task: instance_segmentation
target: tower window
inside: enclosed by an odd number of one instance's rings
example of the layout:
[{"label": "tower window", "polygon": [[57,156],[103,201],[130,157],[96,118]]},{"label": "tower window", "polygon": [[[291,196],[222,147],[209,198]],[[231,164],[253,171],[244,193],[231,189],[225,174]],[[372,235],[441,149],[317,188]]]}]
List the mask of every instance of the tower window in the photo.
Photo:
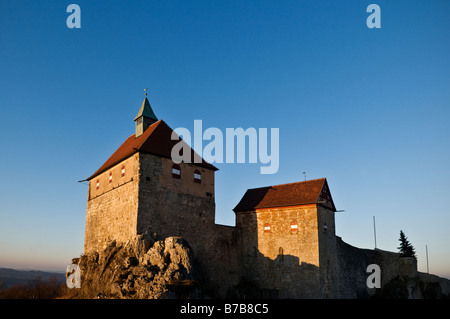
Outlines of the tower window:
[{"label": "tower window", "polygon": [[96,189],[99,189],[99,180],[97,180],[96,183]]},{"label": "tower window", "polygon": [[271,232],[271,228],[270,224],[266,223],[264,226],[264,231],[265,233],[269,233]]},{"label": "tower window", "polygon": [[121,175],[122,177],[125,176],[125,166],[122,166],[121,171]]},{"label": "tower window", "polygon": [[109,183],[112,183],[112,172],[110,172],[109,177]]},{"label": "tower window", "polygon": [[173,164],[172,169],[172,174],[173,178],[180,179],[181,177],[181,170],[180,165],[176,164]]},{"label": "tower window", "polygon": [[202,179],[201,172],[199,170],[195,170],[194,173],[194,182],[197,183],[201,183],[201,177]]},{"label": "tower window", "polygon": [[298,223],[296,221],[292,221],[294,222],[291,222],[290,228],[291,232],[298,232]]}]

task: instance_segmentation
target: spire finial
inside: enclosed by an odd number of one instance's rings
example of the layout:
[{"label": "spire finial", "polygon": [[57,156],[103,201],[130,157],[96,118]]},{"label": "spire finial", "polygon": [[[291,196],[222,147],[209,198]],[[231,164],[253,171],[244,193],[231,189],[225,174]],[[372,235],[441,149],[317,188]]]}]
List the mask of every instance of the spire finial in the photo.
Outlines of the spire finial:
[{"label": "spire finial", "polygon": [[147,92],[148,88],[146,88],[144,89],[145,95],[146,98],[147,96]]}]

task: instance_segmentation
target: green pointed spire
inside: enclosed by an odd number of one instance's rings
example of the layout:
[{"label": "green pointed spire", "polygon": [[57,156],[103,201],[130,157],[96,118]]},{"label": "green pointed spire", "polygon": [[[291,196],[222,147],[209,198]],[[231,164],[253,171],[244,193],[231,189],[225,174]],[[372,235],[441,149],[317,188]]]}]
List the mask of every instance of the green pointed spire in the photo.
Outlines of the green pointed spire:
[{"label": "green pointed spire", "polygon": [[143,102],[137,115],[134,120],[135,121],[140,117],[142,116],[147,117],[154,120],[155,122],[159,120],[158,119],[154,113],[148,100],[146,96]]},{"label": "green pointed spire", "polygon": [[145,93],[145,98],[143,102],[137,115],[134,120],[136,123],[136,137],[137,137],[143,134],[143,133],[149,126],[158,121],[158,119],[154,113],[149,102],[147,98],[147,93]]}]

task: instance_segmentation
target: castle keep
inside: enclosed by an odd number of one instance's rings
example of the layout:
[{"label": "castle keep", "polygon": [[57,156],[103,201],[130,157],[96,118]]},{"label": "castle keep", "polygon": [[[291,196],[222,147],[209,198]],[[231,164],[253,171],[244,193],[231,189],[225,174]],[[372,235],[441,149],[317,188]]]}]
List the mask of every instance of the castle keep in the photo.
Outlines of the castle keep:
[{"label": "castle keep", "polygon": [[183,237],[193,249],[198,267],[219,297],[245,297],[245,287],[255,287],[259,297],[276,298],[352,298],[373,296],[377,290],[366,286],[368,264],[377,264],[381,267],[383,288],[396,278],[407,278],[408,297],[422,297],[414,285],[417,278],[427,282],[437,282],[442,293],[448,293],[450,286],[446,280],[417,272],[417,265],[415,259],[401,258],[398,254],[379,250],[360,249],[347,244],[335,235],[335,207],[326,178],[294,183],[251,189],[247,191],[234,209],[236,220],[236,227],[215,224],[215,199],[214,184],[216,167],[204,161],[194,163],[195,152],[187,146],[182,149],[191,151],[191,163],[173,163],[171,156],[172,147],[180,141],[172,139],[173,130],[162,120],[158,120],[146,96],[135,119],[136,132],[128,137],[97,171],[87,178],[89,183],[84,250],[85,254],[102,250],[111,241],[126,242],[141,234],[148,234],[160,240],[172,235]]}]

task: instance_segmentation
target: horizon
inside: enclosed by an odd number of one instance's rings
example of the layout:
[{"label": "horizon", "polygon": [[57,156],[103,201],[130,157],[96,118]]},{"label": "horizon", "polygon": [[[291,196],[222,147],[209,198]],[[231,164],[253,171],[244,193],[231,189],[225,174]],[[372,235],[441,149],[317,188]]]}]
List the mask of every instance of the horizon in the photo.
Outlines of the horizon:
[{"label": "horizon", "polygon": [[[68,3],[49,1],[31,2],[18,0],[0,4],[0,65],[1,69],[0,106],[3,182],[0,186],[0,267],[46,271],[65,270],[72,260],[83,253],[87,197],[87,183],[77,183],[96,171],[134,131],[134,119],[144,98],[145,87],[153,112],[173,129],[181,127],[194,132],[195,120],[201,120],[205,128],[279,128],[279,168],[275,174],[260,174],[261,163],[217,163],[215,178],[216,224],[234,225],[233,209],[247,189],[298,182],[307,179],[326,178],[337,209],[346,211],[336,214],[336,235],[353,247],[374,249],[373,215],[376,219],[377,249],[398,252],[400,229],[416,250],[418,271],[427,272],[426,247],[428,247],[429,273],[450,279],[449,231],[450,216],[446,198],[449,192],[450,132],[450,84],[449,1],[442,0],[395,3],[385,0],[349,2],[282,1],[162,2],[141,0],[133,2],[75,1],[81,9],[81,28],[67,28]],[[381,28],[368,28],[366,7],[375,2],[381,9]]]},{"label": "horizon", "polygon": [[61,271],[53,270],[55,271],[50,270],[32,269],[28,269],[14,268],[4,267],[0,266],[0,270],[4,269],[7,270],[19,271],[40,272],[50,273],[61,274],[65,275],[66,272],[65,271]]}]

